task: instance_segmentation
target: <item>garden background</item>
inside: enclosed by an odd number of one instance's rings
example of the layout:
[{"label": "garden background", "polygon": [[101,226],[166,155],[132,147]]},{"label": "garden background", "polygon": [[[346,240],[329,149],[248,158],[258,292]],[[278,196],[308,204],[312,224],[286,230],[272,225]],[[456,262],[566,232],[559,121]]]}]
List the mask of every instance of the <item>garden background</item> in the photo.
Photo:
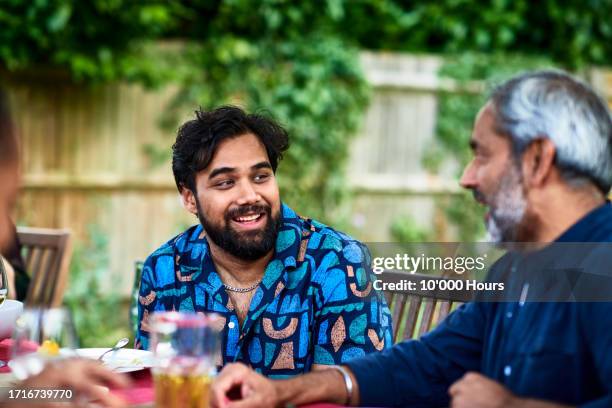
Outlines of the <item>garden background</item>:
[{"label": "garden background", "polygon": [[128,331],[128,306],[136,262],[195,221],[181,208],[169,166],[170,150],[178,124],[190,117],[196,107],[210,108],[230,102],[252,111],[267,111],[289,129],[292,146],[278,169],[283,200],[302,214],[326,222],[365,241],[468,241],[482,238],[481,212],[469,195],[458,189],[458,177],[469,156],[467,143],[475,113],[492,85],[525,69],[557,67],[575,72],[612,100],[612,28],[612,0],[565,1],[490,0],[486,1],[331,0],[307,1],[265,0],[134,1],[126,0],[7,0],[0,3],[0,81],[8,89],[23,145],[23,187],[15,217],[19,225],[72,229],[75,247],[66,302],[75,315],[82,346],[109,345]]}]

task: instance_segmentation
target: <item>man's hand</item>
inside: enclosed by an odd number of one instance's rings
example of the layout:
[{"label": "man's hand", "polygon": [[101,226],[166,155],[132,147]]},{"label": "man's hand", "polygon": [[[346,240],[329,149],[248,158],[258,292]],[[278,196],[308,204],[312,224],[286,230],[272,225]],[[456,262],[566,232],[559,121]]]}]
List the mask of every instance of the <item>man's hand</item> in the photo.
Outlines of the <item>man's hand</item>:
[{"label": "man's hand", "polygon": [[214,408],[247,408],[268,407],[272,408],[280,405],[280,401],[277,389],[273,381],[266,378],[244,365],[239,363],[234,363],[226,366],[212,384],[211,391],[211,406]]},{"label": "man's hand", "polygon": [[73,359],[47,365],[43,371],[37,375],[29,378],[18,386],[22,388],[39,388],[72,389],[76,395],[75,400],[77,405],[80,397],[95,400],[99,406],[116,408],[126,406],[123,400],[109,392],[104,386],[111,386],[123,388],[129,384],[129,380],[124,375],[112,372],[103,367],[99,362],[81,359]]},{"label": "man's hand", "polygon": [[449,394],[451,397],[451,408],[492,408],[511,407],[518,406],[519,399],[502,385],[478,373],[471,372],[466,374],[449,388]]}]

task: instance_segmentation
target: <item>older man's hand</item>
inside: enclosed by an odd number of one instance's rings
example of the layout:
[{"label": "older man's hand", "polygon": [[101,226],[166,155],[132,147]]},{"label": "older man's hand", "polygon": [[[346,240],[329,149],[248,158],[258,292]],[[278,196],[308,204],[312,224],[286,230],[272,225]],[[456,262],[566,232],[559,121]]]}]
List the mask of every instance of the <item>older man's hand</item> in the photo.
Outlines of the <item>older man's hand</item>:
[{"label": "older man's hand", "polygon": [[449,394],[451,397],[451,408],[492,408],[511,407],[518,406],[519,399],[502,385],[478,373],[471,372],[466,374],[449,388]]},{"label": "older man's hand", "polygon": [[239,363],[234,363],[226,366],[212,384],[211,393],[211,404],[213,408],[249,408],[268,407],[272,408],[280,405],[280,401],[278,391],[273,382],[244,365]]}]

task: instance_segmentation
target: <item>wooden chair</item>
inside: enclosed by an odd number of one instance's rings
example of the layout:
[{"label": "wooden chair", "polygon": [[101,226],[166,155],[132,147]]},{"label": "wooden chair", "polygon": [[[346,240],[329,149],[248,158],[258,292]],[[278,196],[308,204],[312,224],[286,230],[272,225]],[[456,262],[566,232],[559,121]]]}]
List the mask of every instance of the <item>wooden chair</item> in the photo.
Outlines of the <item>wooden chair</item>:
[{"label": "wooden chair", "polygon": [[385,282],[398,282],[402,280],[416,282],[416,290],[383,291],[392,314],[394,330],[393,337],[394,343],[409,339],[418,338],[429,331],[443,320],[450,312],[471,299],[469,294],[459,291],[443,291],[439,290],[429,291],[422,291],[420,282],[424,280],[454,280],[448,278],[392,271],[387,271],[382,274]]},{"label": "wooden chair", "polygon": [[31,276],[31,280],[25,301],[28,306],[56,307],[61,306],[66,287],[69,270],[69,265],[72,253],[70,230],[60,229],[32,228],[28,227],[18,227],[17,232],[27,273]]}]

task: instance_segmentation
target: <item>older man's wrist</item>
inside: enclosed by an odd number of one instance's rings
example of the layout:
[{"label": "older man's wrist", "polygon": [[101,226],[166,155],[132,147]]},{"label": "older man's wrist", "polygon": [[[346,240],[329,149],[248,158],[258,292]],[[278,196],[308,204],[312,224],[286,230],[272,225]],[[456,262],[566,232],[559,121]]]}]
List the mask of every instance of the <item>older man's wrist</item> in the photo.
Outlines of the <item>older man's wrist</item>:
[{"label": "older man's wrist", "polygon": [[324,369],[326,370],[314,371],[305,375],[286,380],[273,381],[278,403],[277,406],[283,407],[287,405],[299,405],[317,402],[328,402],[342,405],[346,405],[348,395],[346,390],[345,381],[341,372],[335,369]]}]

